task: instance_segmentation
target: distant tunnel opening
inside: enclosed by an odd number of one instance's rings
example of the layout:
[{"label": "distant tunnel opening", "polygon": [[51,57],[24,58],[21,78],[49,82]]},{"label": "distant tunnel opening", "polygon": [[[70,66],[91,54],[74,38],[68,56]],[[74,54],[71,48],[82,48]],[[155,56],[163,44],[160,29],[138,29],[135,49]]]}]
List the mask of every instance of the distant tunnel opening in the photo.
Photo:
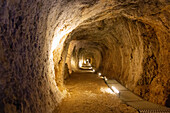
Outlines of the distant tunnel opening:
[{"label": "distant tunnel opening", "polygon": [[[65,55],[66,61],[65,59],[65,64],[67,64],[66,72],[71,72],[63,75],[65,80],[72,72],[86,72],[90,71],[93,72],[93,69],[97,72],[101,72],[102,74],[106,75],[106,77],[118,80],[118,81],[129,89],[133,91],[137,94],[150,101],[155,102],[155,100],[151,99],[151,95],[153,95],[154,86],[159,83],[156,81],[159,80],[163,77],[158,74],[159,70],[158,64],[160,63],[159,60],[160,44],[159,40],[160,36],[154,28],[148,24],[144,23],[141,21],[134,20],[121,16],[114,18],[99,20],[101,21],[90,22],[87,24],[82,23],[71,32],[68,34],[68,38],[66,38],[67,46],[66,50],[68,54],[69,55]],[[95,63],[93,66],[85,67],[82,69],[85,57],[86,58],[92,58]],[[157,91],[154,94],[157,98],[162,95],[157,95]],[[92,69],[88,70],[87,68],[90,68],[93,67]]]}]

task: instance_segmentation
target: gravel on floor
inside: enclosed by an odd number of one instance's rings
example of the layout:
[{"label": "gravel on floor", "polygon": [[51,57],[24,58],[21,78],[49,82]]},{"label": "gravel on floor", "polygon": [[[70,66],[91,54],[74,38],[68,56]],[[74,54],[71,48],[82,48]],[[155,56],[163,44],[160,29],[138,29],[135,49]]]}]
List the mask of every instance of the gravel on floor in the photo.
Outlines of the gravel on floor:
[{"label": "gravel on floor", "polygon": [[135,109],[123,103],[107,86],[101,78],[97,77],[97,75],[96,74],[84,73],[73,73],[66,81],[66,86],[68,93],[67,95],[60,104],[56,112],[59,113],[137,113],[139,112]]}]

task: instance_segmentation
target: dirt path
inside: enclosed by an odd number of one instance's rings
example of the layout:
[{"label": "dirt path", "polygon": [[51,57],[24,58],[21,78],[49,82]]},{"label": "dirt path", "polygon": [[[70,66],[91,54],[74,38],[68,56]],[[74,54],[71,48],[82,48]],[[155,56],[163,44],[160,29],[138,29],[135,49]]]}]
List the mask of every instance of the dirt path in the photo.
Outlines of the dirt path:
[{"label": "dirt path", "polygon": [[116,96],[114,94],[110,94],[109,91],[110,91],[102,79],[98,78],[96,74],[86,74],[74,73],[76,74],[72,74],[70,78],[66,81],[66,87],[68,91],[68,94],[66,98],[64,98],[62,102],[59,106],[59,113],[137,113],[137,111],[133,108],[122,103],[120,99]]}]

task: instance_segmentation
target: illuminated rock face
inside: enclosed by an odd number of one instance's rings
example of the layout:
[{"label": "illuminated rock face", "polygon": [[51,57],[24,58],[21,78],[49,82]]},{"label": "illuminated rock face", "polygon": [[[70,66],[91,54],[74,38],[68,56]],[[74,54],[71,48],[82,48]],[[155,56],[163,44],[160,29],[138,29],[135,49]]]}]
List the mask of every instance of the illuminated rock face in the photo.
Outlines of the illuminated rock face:
[{"label": "illuminated rock face", "polygon": [[[153,83],[155,87],[154,79],[158,79],[160,75],[158,73],[159,69],[158,65],[159,61],[159,54],[160,47],[157,35],[156,36],[156,31],[149,25],[139,21],[136,21],[122,17],[121,17],[110,19],[106,19],[102,22],[105,26],[99,30],[95,23],[90,25],[85,26],[88,28],[83,27],[82,31],[78,31],[81,32],[75,36],[77,38],[88,39],[86,40],[97,42],[98,44],[97,46],[101,47],[103,51],[102,52],[102,57],[103,55],[101,66],[101,72],[110,78],[115,78],[128,88],[138,94],[142,96],[146,99],[150,99],[152,102],[150,95],[153,95],[153,92],[147,92],[148,90],[152,90],[152,85]],[[155,96],[164,96],[162,95],[156,95],[155,93]],[[157,89],[157,91],[159,90],[161,89]],[[77,29],[81,29],[81,26],[80,28]]]},{"label": "illuminated rock face", "polygon": [[[0,4],[0,87],[0,112],[18,112],[31,113],[29,112],[43,113],[52,112],[64,95],[62,88],[64,80],[68,75],[65,74],[72,71],[71,66],[72,60],[68,58],[76,59],[74,53],[78,52],[80,49],[89,47],[87,51],[93,48],[94,50],[91,54],[100,53],[99,57],[95,57],[96,61],[100,61],[98,68],[110,78],[114,78],[121,82],[125,86],[139,95],[150,101],[164,105],[167,99],[170,88],[169,85],[169,40],[169,10],[169,4],[168,0],[156,0],[148,1],[139,0],[133,1],[129,0],[125,1],[119,0],[110,1],[106,0],[97,0],[69,1],[65,0],[59,1],[54,0],[32,1],[22,1],[18,0],[9,1],[3,0]],[[76,44],[77,50],[73,50],[75,46],[70,43],[73,40],[80,42]],[[74,56],[72,57],[67,57],[69,52]],[[80,43],[83,39],[87,43]],[[75,65],[79,61],[75,60]]]}]

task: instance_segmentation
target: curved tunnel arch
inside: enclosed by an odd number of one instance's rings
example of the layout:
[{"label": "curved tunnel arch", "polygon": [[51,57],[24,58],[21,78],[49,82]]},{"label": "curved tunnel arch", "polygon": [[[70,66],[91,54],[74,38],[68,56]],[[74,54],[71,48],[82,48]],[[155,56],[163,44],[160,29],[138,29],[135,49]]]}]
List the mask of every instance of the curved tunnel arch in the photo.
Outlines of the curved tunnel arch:
[{"label": "curved tunnel arch", "polygon": [[[149,97],[145,97],[147,95],[145,94],[140,94],[143,89],[147,90],[151,90],[150,89],[142,87],[141,85],[145,85],[146,86],[151,85],[153,78],[157,72],[158,70],[156,64],[157,66],[157,60],[151,61],[155,66],[151,68],[155,68],[154,72],[150,72],[150,70],[146,70],[150,73],[145,75],[143,71],[142,71],[144,67],[141,63],[141,62],[145,62],[144,66],[148,65],[146,59],[153,57],[155,58],[159,53],[158,54],[159,49],[160,49],[158,40],[156,34],[155,36],[156,32],[148,23],[143,23],[141,20],[137,21],[138,20],[129,19],[126,17],[122,17],[118,16],[120,17],[97,21],[92,22],[92,24],[86,24],[81,27],[77,27],[73,32],[73,36],[72,36],[74,40],[87,40],[92,41],[96,40],[97,42],[103,41],[101,42],[106,41],[105,44],[110,44],[110,46],[106,46],[110,51],[116,49],[117,53],[115,57],[119,56],[120,54],[120,58],[123,58],[122,54],[127,56],[129,56],[122,59],[116,60],[119,62],[114,66],[107,63],[102,65],[106,68],[102,70],[103,73],[108,74],[108,77],[112,78],[114,77],[127,87],[132,90],[135,90],[137,94],[138,94],[146,98],[150,98]],[[145,51],[152,51],[151,49],[147,50],[146,47],[147,47],[150,46],[154,51],[150,53],[146,52],[147,53],[143,54],[147,56],[141,56],[145,49]],[[113,35],[118,35],[116,36],[120,37],[123,35],[130,38],[128,39],[123,38],[125,39],[118,38]],[[122,32],[126,34],[121,34],[120,35],[121,30],[120,26],[124,28],[125,32]],[[101,24],[103,24],[108,25],[108,24],[103,22],[105,21],[109,21],[109,24],[109,26],[103,26]],[[101,30],[104,30],[105,27],[108,28],[104,33],[104,34],[101,34]],[[110,35],[110,39],[106,38],[97,38],[102,35],[104,37],[109,37]],[[144,37],[151,37],[154,39],[141,39]],[[147,80],[146,76],[150,76],[151,81]],[[118,33],[113,34],[114,30],[113,28],[115,28],[117,32]],[[133,31],[139,35],[140,36],[134,36],[137,34],[130,33]],[[131,62],[133,63],[129,66],[122,66],[128,64]],[[131,49],[128,54],[127,52],[127,48],[131,48]],[[108,29],[109,30],[113,30],[112,31],[108,31],[109,33],[110,34],[105,34]],[[146,40],[148,41],[150,45],[146,45]],[[145,32],[148,33],[148,35],[148,36],[144,36]],[[108,55],[108,56],[103,59],[105,59],[113,55]],[[135,37],[138,39],[131,39],[131,37]],[[116,69],[111,69],[110,67],[114,67]],[[97,34],[97,37],[92,35]],[[144,31],[140,31],[141,27],[142,29]],[[90,25],[90,28],[86,27]],[[129,45],[130,42],[133,45]],[[124,64],[120,64],[121,61]],[[129,76],[127,76],[127,73],[129,73]],[[135,88],[135,87],[139,85],[139,87]],[[98,25],[101,25],[101,26],[99,28]],[[110,25],[110,28],[112,27],[112,29],[110,29],[109,28]],[[120,27],[115,27],[113,26],[118,26]],[[118,71],[116,72],[112,70],[114,70]],[[146,31],[144,30],[143,29],[147,29]],[[152,34],[152,36],[149,35],[150,34]],[[112,42],[111,44],[108,42]],[[120,48],[120,50],[118,49],[116,48]],[[130,69],[130,73],[128,72]],[[111,73],[107,72],[111,71]],[[113,24],[110,23],[113,22]],[[113,71],[114,75],[112,73]],[[143,83],[140,82],[142,81]]]},{"label": "curved tunnel arch", "polygon": [[[1,10],[0,15],[0,24],[1,30],[0,34],[1,38],[0,46],[1,58],[0,56],[1,74],[1,89],[0,106],[2,107],[1,112],[52,112],[64,96],[65,92],[63,84],[64,82],[65,66],[66,58],[70,42],[73,40],[81,40],[76,36],[87,35],[102,37],[95,41],[91,38],[87,39],[86,37],[82,38],[100,44],[95,47],[101,46],[102,60],[101,71],[109,77],[114,78],[121,82],[126,87],[150,101],[164,105],[168,97],[169,63],[168,59],[169,53],[169,48],[168,44],[169,36],[169,2],[156,0],[147,3],[139,0],[135,1],[128,1],[122,2],[117,0],[113,1],[102,0],[88,1],[74,1],[60,0],[56,1],[50,0],[44,0],[42,1],[3,1],[0,5]],[[129,37],[127,38],[117,38],[119,37]],[[109,59],[111,63],[107,63]],[[156,86],[158,90],[154,90]]]}]

